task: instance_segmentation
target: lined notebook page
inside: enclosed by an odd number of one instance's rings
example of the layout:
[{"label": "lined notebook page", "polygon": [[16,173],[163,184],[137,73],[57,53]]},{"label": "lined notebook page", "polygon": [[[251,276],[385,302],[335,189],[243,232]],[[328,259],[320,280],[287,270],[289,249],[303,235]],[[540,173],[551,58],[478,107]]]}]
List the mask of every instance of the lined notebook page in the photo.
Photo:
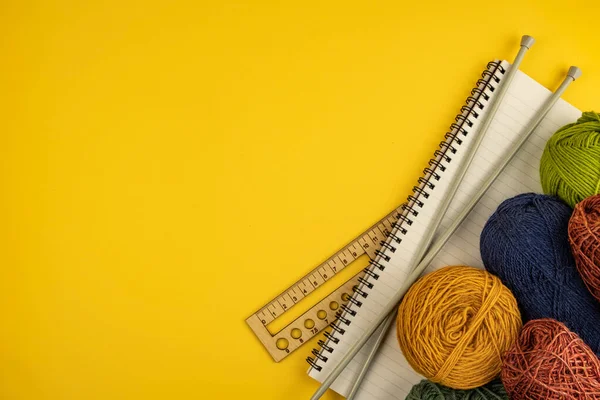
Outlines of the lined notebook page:
[{"label": "lined notebook page", "polygon": [[[467,265],[483,268],[479,248],[479,236],[485,222],[503,200],[523,192],[541,192],[539,173],[539,163],[546,141],[558,128],[579,118],[582,113],[564,100],[559,100],[521,150],[480,201],[427,269],[426,273],[448,265]],[[402,285],[412,266],[424,232],[431,224],[431,217],[447,190],[463,154],[477,133],[476,129],[467,137],[438,181],[431,181],[436,185],[426,205],[416,218],[401,243],[377,281],[355,316],[343,335],[338,335],[339,343],[327,343],[335,351],[323,354],[328,357],[327,362],[321,362],[322,370],[310,369],[308,374],[321,382],[350,347],[371,323],[398,288]],[[437,232],[444,230],[481,185],[487,175],[500,164],[510,146],[515,142],[527,123],[550,95],[550,91],[519,70],[476,154],[476,155]],[[357,399],[404,399],[412,387],[423,378],[408,365],[398,346],[395,329],[390,329],[357,395]],[[334,383],[331,388],[346,397],[372,345],[370,341]],[[510,64],[504,60],[502,64],[506,70]]]}]

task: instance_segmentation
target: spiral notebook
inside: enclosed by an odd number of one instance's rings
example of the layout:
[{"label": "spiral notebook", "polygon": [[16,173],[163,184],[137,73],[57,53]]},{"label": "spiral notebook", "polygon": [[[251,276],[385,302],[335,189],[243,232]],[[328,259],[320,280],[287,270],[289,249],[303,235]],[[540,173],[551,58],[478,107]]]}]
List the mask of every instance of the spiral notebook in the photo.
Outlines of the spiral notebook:
[{"label": "spiral notebook", "polygon": [[[494,93],[510,64],[504,60],[489,63],[433,157],[405,206],[403,216],[387,240],[387,245],[370,266],[376,274],[360,286],[340,319],[332,325],[333,330],[314,358],[309,358],[309,375],[318,381],[322,381],[379,313],[406,278],[424,238],[422,234],[430,228],[432,217],[448,190],[462,156],[471,144]],[[547,139],[561,126],[573,122],[581,115],[581,111],[560,99],[519,152],[428,267],[427,273],[447,265],[467,265],[483,268],[479,250],[479,236],[485,222],[503,200],[523,192],[541,192],[539,173],[539,162]],[[476,154],[474,159],[438,230],[445,230],[488,175],[502,160],[507,151],[536,112],[550,95],[550,91],[519,70]],[[398,346],[395,329],[391,328],[357,394],[357,399],[404,399],[412,387],[422,379],[407,363]],[[372,339],[353,360],[333,384],[331,388],[345,397],[348,393],[372,345]]]}]

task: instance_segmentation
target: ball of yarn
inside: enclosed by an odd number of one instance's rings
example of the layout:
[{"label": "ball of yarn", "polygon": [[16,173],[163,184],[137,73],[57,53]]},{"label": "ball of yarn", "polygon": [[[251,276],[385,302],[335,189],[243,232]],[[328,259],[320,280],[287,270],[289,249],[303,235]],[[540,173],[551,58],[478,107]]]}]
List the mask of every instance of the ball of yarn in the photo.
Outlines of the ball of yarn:
[{"label": "ball of yarn", "polygon": [[585,199],[577,204],[570,219],[568,229],[569,239],[578,270],[584,282],[589,290],[596,299],[600,301],[600,195],[596,195]]},{"label": "ball of yarn", "polygon": [[567,125],[558,130],[547,142],[540,163],[540,173],[542,186],[545,194],[556,195],[572,207],[577,203],[585,198],[600,192],[600,115],[594,112],[584,112],[577,122]]},{"label": "ball of yarn", "polygon": [[516,196],[503,202],[488,220],[481,234],[480,243],[481,256],[486,269],[501,278],[503,283],[509,287],[517,299],[525,322],[532,319],[551,318],[563,322],[586,342],[596,354],[600,354],[600,305],[588,291],[576,269],[575,262],[569,246],[567,229],[572,210],[556,197],[529,193]]},{"label": "ball of yarn", "polygon": [[452,266],[440,269],[419,279],[408,291],[399,307],[397,322],[397,335],[400,346],[407,360],[413,368],[431,381],[456,389],[472,389],[486,384],[498,376],[501,366],[501,356],[515,340],[522,325],[521,318],[515,298],[509,290],[501,283],[500,279],[481,269],[463,266]]},{"label": "ball of yarn", "polygon": [[518,339],[507,352],[504,358],[501,375],[502,381],[510,398],[516,400],[553,399],[600,399],[600,362],[591,349],[574,333],[569,330],[564,324],[551,319],[530,320],[523,328]]},{"label": "ball of yarn", "polygon": [[428,380],[423,380],[412,388],[406,398],[406,400],[493,400],[508,400],[508,396],[500,379],[496,379],[485,385],[477,388],[466,390],[459,390],[450,388],[437,383],[432,382]]}]

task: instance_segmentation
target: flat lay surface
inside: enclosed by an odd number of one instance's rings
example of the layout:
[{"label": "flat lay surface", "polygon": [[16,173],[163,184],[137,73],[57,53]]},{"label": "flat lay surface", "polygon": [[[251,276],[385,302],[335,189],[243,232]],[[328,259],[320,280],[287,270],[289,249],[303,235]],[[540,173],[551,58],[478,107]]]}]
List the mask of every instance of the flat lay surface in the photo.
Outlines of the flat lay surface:
[{"label": "flat lay surface", "polygon": [[[593,33],[598,21],[596,2],[516,1],[412,2],[289,2],[29,1],[5,1],[0,7],[0,47],[4,60],[0,74],[2,122],[2,251],[4,262],[0,278],[0,398],[9,400],[134,399],[307,399],[319,384],[307,376],[305,360],[321,335],[276,364],[243,321],[296,280],[404,201],[486,64],[493,59],[513,59],[521,34],[533,35],[537,41],[521,67],[524,72],[550,89],[557,87],[570,64],[582,67],[583,75],[563,97],[580,110],[598,110],[600,87],[600,49]],[[330,391],[324,399],[342,399]]]}]

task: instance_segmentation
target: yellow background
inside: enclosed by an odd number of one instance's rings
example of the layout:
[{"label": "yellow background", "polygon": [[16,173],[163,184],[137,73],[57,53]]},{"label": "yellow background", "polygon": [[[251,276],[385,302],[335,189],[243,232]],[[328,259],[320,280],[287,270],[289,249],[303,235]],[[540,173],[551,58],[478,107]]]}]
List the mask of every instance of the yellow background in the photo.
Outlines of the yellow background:
[{"label": "yellow background", "polygon": [[600,91],[600,61],[597,2],[557,1],[315,1],[52,1],[44,2],[5,0],[0,4],[0,163],[1,167],[0,398],[9,400],[82,399],[306,399],[318,385],[305,375],[311,343],[276,365],[244,323],[245,318],[302,275],[404,200],[488,59],[514,57],[521,34],[532,34],[538,41],[521,68],[548,87],[556,87],[570,64],[578,64],[585,73],[564,97],[583,110],[596,108]]}]

